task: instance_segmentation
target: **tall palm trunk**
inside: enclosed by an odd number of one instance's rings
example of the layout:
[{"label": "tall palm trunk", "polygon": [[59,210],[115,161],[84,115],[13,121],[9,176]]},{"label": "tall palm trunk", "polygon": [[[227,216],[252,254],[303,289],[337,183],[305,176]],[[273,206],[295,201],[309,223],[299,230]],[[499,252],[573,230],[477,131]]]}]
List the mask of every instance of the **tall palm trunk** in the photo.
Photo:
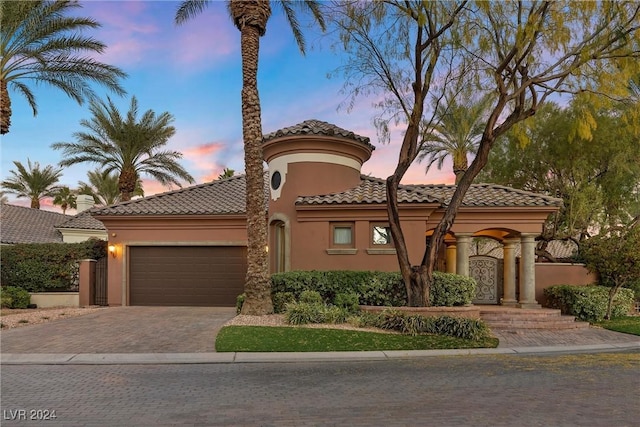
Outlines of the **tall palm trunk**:
[{"label": "tall palm trunk", "polygon": [[121,201],[127,201],[131,200],[131,197],[135,190],[138,180],[138,176],[135,170],[130,169],[126,168],[128,169],[123,169],[120,175],[118,183],[118,188],[120,192],[121,196]]},{"label": "tall palm trunk", "polygon": [[236,25],[241,30],[241,48],[243,83],[242,92],[242,120],[245,158],[246,184],[246,203],[248,246],[247,274],[244,288],[246,295],[241,314],[252,315],[265,315],[273,312],[268,264],[266,210],[264,193],[261,112],[257,83],[259,48],[259,41],[266,29],[266,24],[271,12],[269,1],[259,0],[257,1],[231,1],[230,9]]},{"label": "tall palm trunk", "polygon": [[11,102],[8,91],[7,85],[7,81],[4,79],[0,79],[0,134],[5,134],[9,132],[11,121],[11,116],[12,112],[11,107]]},{"label": "tall palm trunk", "polygon": [[40,200],[36,197],[35,196],[31,198],[31,203],[30,207],[34,209],[40,209]]}]

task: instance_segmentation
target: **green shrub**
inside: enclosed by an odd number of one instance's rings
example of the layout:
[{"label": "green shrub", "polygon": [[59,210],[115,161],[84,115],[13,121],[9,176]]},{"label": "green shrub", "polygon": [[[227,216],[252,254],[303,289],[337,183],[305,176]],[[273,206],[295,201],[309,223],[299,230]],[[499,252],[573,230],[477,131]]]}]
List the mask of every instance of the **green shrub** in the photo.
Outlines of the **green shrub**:
[{"label": "green shrub", "polygon": [[295,301],[295,295],[291,292],[276,292],[272,294],[272,300],[274,309],[274,313],[278,314],[280,313],[284,313],[286,309],[286,305],[290,303]]},{"label": "green shrub", "polygon": [[301,302],[295,302],[287,304],[285,314],[285,321],[290,324],[295,325],[300,325],[312,323],[323,323],[324,317],[323,310],[325,306],[322,304],[313,304]]},{"label": "green shrub", "polygon": [[456,318],[447,316],[433,317],[428,317],[417,315],[408,315],[398,310],[384,310],[383,312],[376,314],[367,313],[362,315],[358,323],[361,327],[376,327],[382,329],[392,330],[411,335],[428,334],[434,334],[443,335],[472,340],[480,340],[490,336],[490,331],[486,324],[480,320],[465,318]]},{"label": "green shrub", "polygon": [[0,272],[0,280],[3,286],[16,286],[31,292],[36,292],[54,289],[59,290],[74,290],[78,284],[79,266],[78,262],[83,259],[97,259],[105,257],[107,242],[100,240],[89,240],[79,243],[20,244],[4,246],[2,250],[2,268]]},{"label": "green shrub", "polygon": [[[557,285],[544,289],[544,294],[547,300],[547,305],[552,308],[556,308],[561,310],[563,314],[573,315],[580,320],[592,322],[596,322],[601,321],[605,318],[610,289],[609,287],[592,285],[586,286]],[[633,291],[629,289],[624,288],[619,290],[613,300],[611,317],[613,318],[626,316],[630,311],[633,305]]]},{"label": "green shrub", "polygon": [[242,309],[242,307],[246,298],[246,294],[244,293],[240,294],[239,294],[236,299],[236,314],[240,314]]},{"label": "green shrub", "polygon": [[333,303],[337,294],[342,293],[354,293],[359,295],[359,304],[372,305],[401,306],[406,304],[406,291],[399,273],[364,271],[295,271],[273,274],[271,278],[272,282],[272,294],[283,292],[292,292],[297,300],[303,291],[310,290],[319,292],[324,303]]},{"label": "green shrub", "polygon": [[0,301],[3,308],[20,308],[22,309],[27,308],[30,303],[30,296],[29,292],[23,289],[18,287],[8,286],[3,286],[1,289]]},{"label": "green shrub", "polygon": [[329,306],[323,303],[301,302],[287,303],[285,314],[285,321],[290,324],[295,325],[328,323],[329,324],[338,324],[345,323],[350,314],[346,309],[334,306]]},{"label": "green shrub", "polygon": [[322,304],[323,302],[322,296],[321,296],[319,292],[312,290],[306,290],[301,292],[299,298],[299,302],[313,305],[314,304]]},{"label": "green shrub", "polygon": [[348,313],[357,313],[359,310],[359,298],[358,294],[352,292],[350,293],[340,293],[336,294],[333,304],[338,307],[345,309]]},{"label": "green shrub", "polygon": [[471,304],[475,296],[476,288],[476,282],[474,278],[451,273],[433,272],[433,282],[430,289],[430,301],[432,306],[445,306],[449,307],[456,306],[461,306]]}]

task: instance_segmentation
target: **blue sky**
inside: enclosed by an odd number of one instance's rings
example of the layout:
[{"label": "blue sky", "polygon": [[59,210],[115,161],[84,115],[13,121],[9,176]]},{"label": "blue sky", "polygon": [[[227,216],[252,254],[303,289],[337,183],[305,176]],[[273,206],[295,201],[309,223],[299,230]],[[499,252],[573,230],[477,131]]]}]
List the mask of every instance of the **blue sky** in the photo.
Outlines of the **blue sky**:
[{"label": "blue sky", "polygon": [[[109,95],[123,112],[127,112],[132,94],[138,98],[140,114],[151,108],[158,114],[167,111],[175,117],[176,134],[167,146],[184,154],[182,163],[199,184],[215,179],[225,166],[243,173],[240,95],[241,81],[240,35],[228,16],[224,2],[213,2],[205,12],[180,27],[175,26],[173,20],[178,1],[85,1],[79,13],[96,19],[103,26],[89,34],[108,45],[100,61],[120,67],[130,76],[122,82],[128,94],[122,98],[99,87],[96,92],[103,98]],[[309,119],[323,120],[368,137],[376,147],[373,156],[363,167],[362,173],[384,178],[391,174],[395,166],[402,135],[400,129],[394,133],[390,144],[379,144],[373,124],[377,111],[371,107],[371,100],[361,99],[350,112],[338,108],[346,96],[340,93],[343,82],[341,77],[326,78],[343,62],[344,54],[332,52],[329,38],[319,36],[319,32],[306,30],[307,55],[301,55],[280,10],[276,9],[268,25],[267,34],[262,38],[258,80],[262,109],[263,132],[267,133]],[[13,161],[36,161],[43,165],[58,165],[62,153],[49,148],[53,142],[73,142],[73,132],[81,130],[79,120],[90,118],[87,105],[80,106],[61,92],[45,86],[33,86],[40,114],[34,118],[25,99],[10,90],[13,113],[10,132],[2,136],[1,149],[0,179],[6,179],[14,168]],[[425,176],[425,165],[415,164],[407,174],[403,183],[452,183],[451,165],[445,164],[443,172],[433,169]],[[60,184],[75,188],[96,165],[84,164],[64,169]],[[170,190],[143,176],[145,195]],[[8,195],[10,203],[28,206],[29,201]],[[42,210],[60,210],[48,200],[42,200]]]}]

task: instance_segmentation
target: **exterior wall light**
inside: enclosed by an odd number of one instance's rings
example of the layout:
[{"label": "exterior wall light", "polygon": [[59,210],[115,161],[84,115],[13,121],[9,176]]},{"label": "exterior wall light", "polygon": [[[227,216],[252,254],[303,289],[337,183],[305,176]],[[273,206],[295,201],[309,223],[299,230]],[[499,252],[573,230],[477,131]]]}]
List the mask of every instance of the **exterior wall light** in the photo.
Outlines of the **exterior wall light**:
[{"label": "exterior wall light", "polygon": [[108,247],[108,251],[114,259],[115,257],[116,259],[117,251],[116,246],[114,245],[109,245]]}]

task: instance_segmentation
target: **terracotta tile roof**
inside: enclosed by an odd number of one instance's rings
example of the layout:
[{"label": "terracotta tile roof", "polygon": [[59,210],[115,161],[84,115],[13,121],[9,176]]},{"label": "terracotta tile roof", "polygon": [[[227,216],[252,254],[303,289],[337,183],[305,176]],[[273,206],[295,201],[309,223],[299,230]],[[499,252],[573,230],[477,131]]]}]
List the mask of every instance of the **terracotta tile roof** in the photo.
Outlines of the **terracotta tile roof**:
[{"label": "terracotta tile roof", "polygon": [[311,135],[334,136],[339,136],[360,142],[368,146],[373,150],[375,147],[370,144],[370,139],[327,122],[311,119],[292,126],[283,128],[265,135],[263,141],[268,141],[275,138],[287,136],[300,135]]},{"label": "terracotta tile roof", "polygon": [[[543,195],[494,184],[472,184],[467,192],[463,201],[463,206],[468,207],[499,207],[552,206],[562,206],[562,199]],[[440,198],[447,204],[448,204],[456,188],[454,185],[414,185],[430,195]]]},{"label": "terracotta tile roof", "polygon": [[[91,214],[97,217],[110,215],[121,216],[152,215],[210,215],[233,214],[244,214],[246,209],[245,198],[245,175],[239,175],[228,178],[146,197],[102,208],[95,208],[91,210]],[[265,200],[268,200],[269,192],[267,174],[265,172]]]},{"label": "terracotta tile roof", "polygon": [[[349,204],[382,204],[386,203],[386,184],[384,180],[363,175],[360,185],[346,191],[325,195],[297,197],[296,204],[301,205]],[[412,186],[400,186],[398,193],[399,202],[404,203],[442,203],[442,200],[432,196],[420,188]]]},{"label": "terracotta tile roof", "polygon": [[1,242],[5,244],[30,243],[62,243],[62,235],[54,227],[68,220],[71,216],[53,212],[6,204],[2,204],[0,208],[0,226]]},{"label": "terracotta tile roof", "polygon": [[99,230],[106,230],[106,228],[102,222],[92,217],[89,211],[83,211],[65,222],[57,226],[56,228],[61,229],[76,229]]},{"label": "terracotta tile roof", "polygon": [[[507,207],[530,206],[561,206],[563,200],[502,186],[490,184],[473,184],[465,196],[462,206],[471,207]],[[362,176],[362,181],[359,186],[343,192],[325,195],[298,197],[295,204],[304,205],[339,204],[354,204],[363,203],[367,204],[380,203],[386,203],[386,195],[385,180],[366,176]],[[455,190],[455,185],[401,185],[399,189],[399,201],[403,203],[440,203],[444,205],[448,204]]]}]

